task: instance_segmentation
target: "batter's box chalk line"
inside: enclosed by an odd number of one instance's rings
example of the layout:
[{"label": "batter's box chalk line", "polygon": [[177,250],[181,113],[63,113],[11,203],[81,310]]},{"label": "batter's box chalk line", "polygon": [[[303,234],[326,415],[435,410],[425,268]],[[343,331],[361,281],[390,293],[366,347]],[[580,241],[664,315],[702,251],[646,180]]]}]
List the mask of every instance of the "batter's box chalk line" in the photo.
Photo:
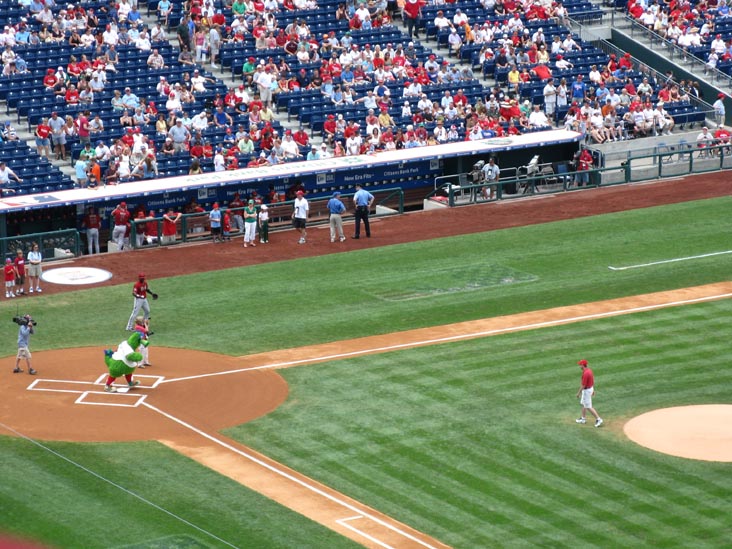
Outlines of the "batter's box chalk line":
[{"label": "batter's box chalk line", "polygon": [[[152,389],[157,387],[166,378],[163,376],[150,375],[140,374],[134,374],[134,380],[155,380],[150,384],[142,383],[136,386],[136,389]],[[91,384],[98,385],[105,385],[108,374],[102,374]],[[121,383],[113,383],[113,386],[118,387],[127,387],[126,381]]]},{"label": "batter's box chalk line", "polygon": [[[102,406],[124,407],[135,408],[141,405],[148,396],[134,393],[110,393],[103,391],[85,391],[76,399],[75,404]],[[107,399],[104,401],[94,401],[92,396],[88,401],[87,398],[91,395],[102,395]]]}]

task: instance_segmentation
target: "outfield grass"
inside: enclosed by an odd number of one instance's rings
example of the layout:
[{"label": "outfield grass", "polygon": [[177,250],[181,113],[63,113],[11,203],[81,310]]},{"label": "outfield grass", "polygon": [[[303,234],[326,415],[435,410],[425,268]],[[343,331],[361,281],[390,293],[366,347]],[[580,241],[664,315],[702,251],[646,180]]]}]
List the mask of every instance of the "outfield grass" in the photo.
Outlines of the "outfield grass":
[{"label": "outfield grass", "polygon": [[[720,546],[730,538],[730,466],[695,462],[658,455],[627,442],[618,431],[620,420],[658,406],[725,401],[730,375],[724,320],[730,306],[726,301],[284,371],[293,395],[275,414],[229,432],[240,440],[421,530],[459,547],[552,545],[639,546]],[[156,345],[193,348],[237,355],[728,280],[732,257],[722,256],[615,273],[606,268],[730,249],[730,197],[499,231],[159,280],[154,285],[163,298],[153,303]],[[350,542],[153,443],[106,445],[53,444],[52,448],[240,547],[349,547]],[[26,442],[1,438],[0,461],[4,470],[0,484],[0,530],[26,531],[64,547],[108,547],[181,534],[207,547],[221,545]],[[131,306],[128,284],[17,301],[40,321],[32,350],[91,345],[105,348],[119,343]],[[579,355],[597,363],[599,409],[608,417],[608,429],[575,426]],[[2,302],[0,308],[8,317],[0,355],[14,354],[16,326],[10,322],[17,302]],[[53,376],[53,365],[35,364]]]}]

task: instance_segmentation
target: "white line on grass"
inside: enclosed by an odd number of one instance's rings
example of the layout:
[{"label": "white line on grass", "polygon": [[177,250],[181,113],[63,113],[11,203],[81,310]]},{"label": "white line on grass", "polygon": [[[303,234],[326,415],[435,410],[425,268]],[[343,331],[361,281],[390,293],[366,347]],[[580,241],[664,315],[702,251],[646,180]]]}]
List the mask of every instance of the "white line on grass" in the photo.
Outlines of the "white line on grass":
[{"label": "white line on grass", "polygon": [[238,547],[226,541],[212,533],[200,527],[130,490],[99,474],[35,440],[0,422],[0,427],[33,444],[102,481],[107,483],[133,497],[181,522],[207,536],[226,545],[235,549],[239,549]]},{"label": "white line on grass", "polygon": [[517,331],[549,327],[558,325],[654,310],[670,307],[712,301],[732,297],[732,293],[721,294],[631,308],[558,319],[516,326],[481,331],[391,345],[307,358],[298,360],[280,362],[258,366],[196,375],[178,378],[165,379],[160,383],[167,383],[205,378],[251,371],[289,367],[311,363],[331,361],[365,355],[399,350],[416,347],[495,335]]},{"label": "white line on grass", "polygon": [[727,251],[716,252],[692,256],[676,258],[641,264],[620,267],[608,266],[609,269],[615,271],[620,271],[645,267],[676,262],[698,259],[728,254],[732,254],[732,249]]},{"label": "white line on grass", "polygon": [[335,496],[264,461],[227,443],[146,402],[142,405],[156,412],[207,439],[249,460],[274,473],[303,487],[308,490],[325,498],[351,511],[358,513],[420,545],[430,549],[437,549],[429,544],[375,516],[365,512],[361,509]]}]

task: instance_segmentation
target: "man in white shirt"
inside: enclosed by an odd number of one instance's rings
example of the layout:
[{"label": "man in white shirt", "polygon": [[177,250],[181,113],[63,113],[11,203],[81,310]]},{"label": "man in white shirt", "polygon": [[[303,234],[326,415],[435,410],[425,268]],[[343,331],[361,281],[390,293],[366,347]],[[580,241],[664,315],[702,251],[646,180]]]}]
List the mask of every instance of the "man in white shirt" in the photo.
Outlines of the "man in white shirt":
[{"label": "man in white shirt", "polygon": [[291,160],[297,159],[302,156],[300,153],[299,148],[297,144],[293,139],[291,131],[287,130],[285,134],[285,137],[281,145],[286,159]]},{"label": "man in white shirt", "polygon": [[540,110],[540,105],[536,104],[535,103],[533,112],[529,116],[529,122],[530,126],[535,128],[547,126],[549,125],[549,121],[545,113]]},{"label": "man in white shirt", "polygon": [[355,156],[360,154],[360,152],[362,141],[360,134],[355,134],[346,139],[346,155],[351,156]]},{"label": "man in white shirt", "polygon": [[135,42],[136,48],[141,51],[151,51],[151,42],[148,35],[147,31],[143,31],[140,35]]},{"label": "man in white shirt", "polygon": [[148,56],[147,65],[152,69],[157,70],[165,68],[165,60],[157,48],[151,51],[153,52]]},{"label": "man in white shirt", "polygon": [[566,53],[575,50],[582,51],[582,48],[578,46],[578,45],[573,38],[571,34],[567,33],[563,42],[562,43],[562,47]]},{"label": "man in white shirt", "polygon": [[95,149],[95,158],[100,162],[109,160],[111,157],[111,152],[109,148],[103,141],[99,141],[97,146]]},{"label": "man in white shirt", "polygon": [[434,24],[438,30],[445,29],[450,27],[450,22],[444,15],[443,11],[439,10],[436,15],[434,19]]},{"label": "man in white shirt", "polygon": [[214,167],[215,172],[225,171],[226,167],[225,166],[225,161],[222,148],[217,146],[213,161]]},{"label": "man in white shirt", "polygon": [[547,82],[543,89],[543,93],[545,106],[545,112],[547,116],[553,116],[555,112],[556,108],[557,97],[556,93],[556,89],[553,78],[550,78]]},{"label": "man in white shirt", "polygon": [[453,17],[453,25],[458,26],[460,26],[468,23],[468,18],[466,14],[464,13],[458,8],[458,10],[457,8]]},{"label": "man in white shirt", "polygon": [[417,105],[418,109],[421,110],[431,110],[432,108],[432,102],[428,99],[427,95],[423,93]]},{"label": "man in white shirt", "polygon": [[202,111],[193,117],[191,126],[194,131],[198,131],[203,132],[208,128],[209,124],[208,117],[206,111]]},{"label": "man in white shirt", "polygon": [[192,78],[191,77],[192,91],[194,93],[202,93],[206,91],[205,84],[206,82],[213,83],[213,80],[205,77],[201,75],[198,69],[196,69]]}]

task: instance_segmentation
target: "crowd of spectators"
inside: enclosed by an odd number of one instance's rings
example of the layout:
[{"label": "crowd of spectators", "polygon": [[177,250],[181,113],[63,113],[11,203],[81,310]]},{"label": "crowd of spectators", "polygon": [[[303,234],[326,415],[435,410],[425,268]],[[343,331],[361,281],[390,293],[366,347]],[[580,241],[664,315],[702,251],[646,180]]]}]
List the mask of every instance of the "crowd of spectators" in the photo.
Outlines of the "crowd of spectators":
[{"label": "crowd of spectators", "polygon": [[[43,92],[54,96],[59,105],[78,105],[75,116],[54,113],[34,128],[38,155],[66,160],[80,143],[82,149],[72,157],[79,185],[89,186],[158,177],[164,159],[187,155],[192,159],[189,173],[253,167],[289,161],[358,154],[523,133],[557,126],[580,131],[596,143],[671,132],[675,120],[663,109],[666,102],[683,101],[699,91],[696,86],[647,78],[636,87],[629,58],[614,59],[570,79],[560,76],[573,68],[570,56],[582,51],[582,43],[570,31],[547,40],[540,28],[528,24],[537,20],[566,24],[567,12],[561,2],[483,0],[486,21],[473,20],[450,2],[416,0],[416,10],[428,5],[444,6],[431,23],[449,32],[448,45],[455,56],[467,45],[481,44],[480,61],[491,60],[506,78],[485,93],[467,96],[461,89],[475,79],[472,70],[432,54],[424,57],[412,38],[421,27],[415,23],[402,43],[364,44],[356,41],[357,34],[380,28],[397,28],[396,17],[408,21],[395,2],[349,0],[335,8],[334,21],[348,23],[344,30],[315,34],[302,14],[318,8],[315,0],[195,0],[183,2],[182,11],[169,0],[157,1],[154,24],[146,24],[136,0],[121,0],[84,7],[83,3],[57,7],[52,0],[20,0],[29,14],[0,33],[4,76],[29,70],[22,52],[44,43],[65,42],[73,51],[65,67],[49,68],[43,80]],[[274,109],[278,95],[295,93],[315,89],[334,110],[323,123],[322,143],[313,143],[305,130],[281,132]],[[172,68],[191,68],[175,78],[161,74],[156,97],[137,96],[133,88],[114,89],[120,48],[142,51],[148,68],[158,74]],[[244,61],[242,82],[203,104],[200,98],[220,83],[206,73],[204,67],[219,68],[222,49],[238,43],[254,44],[257,54]],[[99,112],[112,108],[120,134],[110,141],[96,138],[109,133]],[[176,58],[164,55],[168,28],[175,31],[180,51]],[[542,96],[528,101],[521,96],[524,84],[542,82]],[[352,105],[360,115],[345,117],[334,109]],[[654,4],[647,9],[660,16],[672,7]],[[112,98],[101,103],[99,97],[112,89]],[[437,97],[433,91],[437,85],[449,88]],[[415,9],[415,1],[409,0],[403,10]]]}]

